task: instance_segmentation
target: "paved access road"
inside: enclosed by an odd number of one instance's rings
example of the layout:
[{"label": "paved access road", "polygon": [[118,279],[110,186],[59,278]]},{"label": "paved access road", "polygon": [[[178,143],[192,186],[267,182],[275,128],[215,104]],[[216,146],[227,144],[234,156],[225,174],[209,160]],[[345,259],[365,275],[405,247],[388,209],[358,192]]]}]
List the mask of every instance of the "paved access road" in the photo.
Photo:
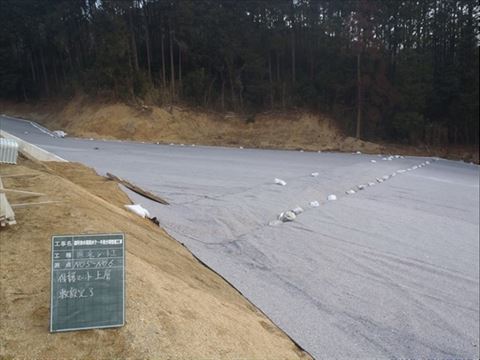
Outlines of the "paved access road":
[{"label": "paved access road", "polygon": [[[318,359],[429,358],[479,358],[479,166],[458,162],[410,157],[388,161],[374,155],[280,151],[191,146],[146,144],[131,142],[98,141],[70,138],[54,138],[28,123],[2,117],[0,121],[1,128],[71,161],[78,161],[93,167],[102,174],[108,171],[137,183],[169,200],[172,206],[162,206],[130,193],[132,198],[158,217],[167,231],[184,244],[198,257],[225,277],[303,347]],[[294,222],[268,225],[279,213],[299,205],[306,210]],[[379,184],[376,178],[423,164],[427,165],[397,175]],[[347,196],[346,190],[370,182],[377,184]],[[274,177],[286,180],[287,186],[274,185]],[[325,201],[328,194],[337,194],[338,201]],[[309,202],[316,200],[320,203],[320,207],[310,207]]]}]

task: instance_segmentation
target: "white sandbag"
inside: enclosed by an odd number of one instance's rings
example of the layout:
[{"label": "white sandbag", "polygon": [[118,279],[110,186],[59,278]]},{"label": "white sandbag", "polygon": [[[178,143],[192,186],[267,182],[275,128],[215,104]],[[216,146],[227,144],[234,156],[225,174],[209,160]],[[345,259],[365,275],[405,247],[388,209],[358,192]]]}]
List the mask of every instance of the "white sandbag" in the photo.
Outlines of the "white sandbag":
[{"label": "white sandbag", "polygon": [[304,209],[299,206],[296,207],[290,211],[294,212],[295,215],[299,215],[299,214],[303,213]]},{"label": "white sandbag", "polygon": [[149,219],[150,215],[147,209],[143,208],[140,204],[136,204],[132,205],[125,205],[126,208],[132,212],[143,218],[148,217]]},{"label": "white sandbag", "polygon": [[272,226],[277,226],[281,224],[283,222],[277,219],[275,220],[273,220],[269,222],[269,225]]},{"label": "white sandbag", "polygon": [[318,172],[315,172],[311,173],[312,178],[313,177],[315,177],[319,176],[319,173]]},{"label": "white sandbag", "polygon": [[55,137],[63,138],[68,135],[67,134],[67,133],[61,130],[56,130],[54,131],[53,132],[53,133]]},{"label": "white sandbag", "polygon": [[320,205],[321,204],[317,201],[311,201],[310,204],[311,207],[319,207]]},{"label": "white sandbag", "polygon": [[274,179],[275,184],[282,185],[280,186],[285,186],[287,184],[284,180],[277,178]]},{"label": "white sandbag", "polygon": [[291,221],[295,220],[296,216],[294,212],[290,210],[283,212],[279,214],[278,219],[282,221],[283,222]]},{"label": "white sandbag", "polygon": [[336,195],[332,194],[330,194],[329,196],[328,194],[327,200],[332,201],[338,200],[337,199]]}]

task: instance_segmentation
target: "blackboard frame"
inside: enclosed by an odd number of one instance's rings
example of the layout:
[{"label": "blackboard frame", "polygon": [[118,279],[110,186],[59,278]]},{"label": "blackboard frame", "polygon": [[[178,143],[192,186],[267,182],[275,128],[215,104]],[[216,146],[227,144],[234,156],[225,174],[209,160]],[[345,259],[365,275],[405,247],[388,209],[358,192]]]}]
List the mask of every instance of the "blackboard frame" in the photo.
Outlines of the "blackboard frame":
[{"label": "blackboard frame", "polygon": [[[51,257],[50,278],[51,282],[50,293],[50,324],[49,328],[51,333],[62,332],[96,329],[109,328],[117,328],[125,325],[125,301],[126,297],[125,290],[125,243],[126,237],[124,233],[96,233],[94,234],[56,234],[51,236]],[[63,238],[68,237],[77,238],[81,237],[88,238],[98,237],[101,236],[121,236],[122,242],[122,292],[121,296],[122,304],[122,321],[114,324],[105,325],[77,327],[56,329],[53,328],[53,318],[54,312],[53,310],[54,304],[54,242],[55,238]]]}]

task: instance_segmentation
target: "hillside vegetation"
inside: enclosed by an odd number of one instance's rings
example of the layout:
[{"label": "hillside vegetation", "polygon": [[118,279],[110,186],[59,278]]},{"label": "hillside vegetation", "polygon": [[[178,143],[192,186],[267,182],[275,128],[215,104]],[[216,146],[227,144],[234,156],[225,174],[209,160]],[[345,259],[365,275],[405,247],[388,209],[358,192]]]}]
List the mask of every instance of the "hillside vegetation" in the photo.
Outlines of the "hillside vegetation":
[{"label": "hillside vegetation", "polygon": [[479,66],[478,29],[479,9],[477,0],[438,1],[358,0],[333,1],[327,0],[251,0],[239,1],[217,0],[79,0],[2,0],[0,6],[0,97],[18,101],[48,100],[60,96],[70,97],[79,91],[116,102],[144,103],[162,107],[181,104],[225,113],[231,111],[248,116],[269,111],[290,113],[295,109],[328,115],[348,135],[371,141],[390,141],[431,146],[446,145],[479,145]]}]

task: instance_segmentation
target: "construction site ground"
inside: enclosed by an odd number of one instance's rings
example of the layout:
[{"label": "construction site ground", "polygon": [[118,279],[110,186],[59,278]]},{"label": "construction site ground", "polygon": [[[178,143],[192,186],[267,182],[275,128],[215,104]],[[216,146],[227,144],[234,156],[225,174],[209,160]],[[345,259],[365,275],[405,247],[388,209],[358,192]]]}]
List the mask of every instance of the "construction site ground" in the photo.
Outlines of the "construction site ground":
[{"label": "construction site ground", "polygon": [[[0,229],[0,348],[0,359],[23,358],[104,358],[182,358],[187,359],[210,358],[236,358],[281,359],[310,358],[308,354],[299,349],[294,342],[225,280],[201,263],[184,247],[151,222],[126,211],[122,205],[132,203],[116,183],[99,176],[91,169],[77,163],[41,163],[21,158],[18,165],[0,165],[0,175],[25,174],[30,176],[4,177],[3,181],[6,188],[45,193],[44,197],[30,197],[23,194],[9,194],[8,198],[11,204],[51,201],[56,202],[15,208],[17,224]],[[79,331],[53,334],[49,333],[51,234],[123,232],[126,236],[126,326],[116,329]]]}]

